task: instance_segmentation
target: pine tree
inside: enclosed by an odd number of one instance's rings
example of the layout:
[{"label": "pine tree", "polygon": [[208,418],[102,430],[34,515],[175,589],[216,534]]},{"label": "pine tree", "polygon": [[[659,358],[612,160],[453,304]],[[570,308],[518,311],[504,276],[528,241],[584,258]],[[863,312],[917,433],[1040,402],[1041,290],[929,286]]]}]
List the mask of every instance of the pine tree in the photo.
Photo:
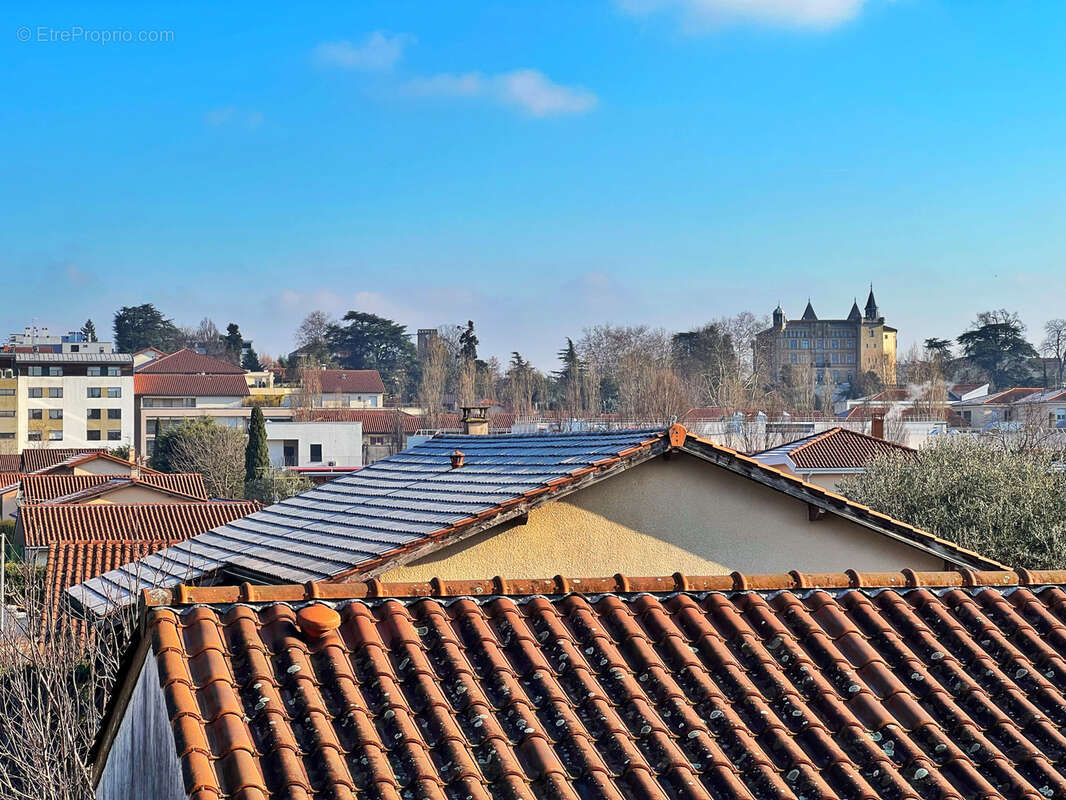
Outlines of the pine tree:
[{"label": "pine tree", "polygon": [[86,321],[81,330],[81,332],[87,342],[94,343],[98,341],[97,333],[92,319],[91,318]]},{"label": "pine tree", "polygon": [[253,347],[249,346],[247,354],[243,358],[241,364],[242,368],[249,371],[256,372],[261,371],[262,367],[257,354]]},{"label": "pine tree", "polygon": [[255,406],[252,410],[249,426],[249,432],[245,458],[245,475],[246,481],[253,481],[269,473],[270,463],[264,416],[260,407]]}]

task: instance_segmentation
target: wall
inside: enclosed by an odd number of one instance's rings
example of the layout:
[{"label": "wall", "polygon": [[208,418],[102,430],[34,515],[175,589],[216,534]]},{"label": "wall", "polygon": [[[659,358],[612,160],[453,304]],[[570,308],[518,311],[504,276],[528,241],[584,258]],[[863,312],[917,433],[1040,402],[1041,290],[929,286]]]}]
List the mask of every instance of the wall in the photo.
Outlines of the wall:
[{"label": "wall", "polygon": [[[358,467],[363,465],[362,453],[363,447],[362,422],[277,422],[267,421],[266,426],[270,459],[274,467],[284,467],[284,441],[296,441],[298,445],[297,464],[292,466],[328,466],[332,462],[337,466],[351,466]],[[322,444],[322,459],[316,462],[310,460],[310,444]]]},{"label": "wall", "polygon": [[[46,447],[67,448],[90,447],[113,448],[123,444],[132,445],[134,433],[133,379],[131,375],[91,377],[80,375],[56,377],[22,375],[18,381],[18,438],[20,449]],[[105,431],[113,429],[119,431],[119,440],[108,440],[106,432],[101,433],[101,440],[87,440],[88,429]],[[62,430],[64,439],[49,442],[46,430]],[[44,440],[30,442],[27,437],[30,430],[42,430]],[[87,412],[89,408],[102,410],[102,420],[88,420]],[[42,420],[29,421],[28,414],[30,408],[42,410]],[[48,409],[63,409],[62,420],[49,420]],[[63,388],[62,398],[48,398],[48,388]],[[107,409],[119,409],[121,420],[107,420]],[[119,387],[122,397],[112,398],[106,396],[108,387]],[[41,388],[45,397],[29,398],[29,388]],[[89,387],[101,389],[102,398],[87,397]]]},{"label": "wall", "polygon": [[149,798],[153,800],[183,800],[187,798],[179,759],[154,656],[150,647],[145,658],[145,662],[126,708],[96,788],[96,800],[125,800],[129,798]]},{"label": "wall", "polygon": [[381,576],[386,580],[425,580],[435,576],[448,579],[504,577],[609,576],[619,572],[634,576],[658,576],[680,571],[694,575],[724,574],[736,569],[749,574],[780,573],[795,569],[810,572],[842,571],[850,567],[863,571],[897,571],[905,566],[928,571],[942,568],[942,560],[833,515],[810,523],[806,503],[688,455],[676,455],[669,460],[658,458],[568,497],[533,510],[526,525],[514,523],[474,537]]},{"label": "wall", "polygon": [[154,489],[150,487],[134,485],[119,489],[89,500],[86,504],[133,504],[156,503],[170,504],[175,503],[198,502],[190,499],[186,499]]}]

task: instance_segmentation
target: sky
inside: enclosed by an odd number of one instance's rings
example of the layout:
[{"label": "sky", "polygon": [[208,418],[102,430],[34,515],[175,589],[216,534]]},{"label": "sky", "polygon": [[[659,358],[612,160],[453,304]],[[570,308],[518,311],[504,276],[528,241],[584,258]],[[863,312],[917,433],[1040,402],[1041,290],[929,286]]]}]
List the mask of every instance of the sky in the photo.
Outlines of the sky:
[{"label": "sky", "polygon": [[887,323],[899,328],[903,348],[930,336],[954,337],[987,307],[1019,311],[1037,342],[1045,319],[1066,316],[1063,290],[1066,196],[1066,6],[1059,0],[553,0],[446,3],[364,0],[345,4],[270,3],[10,6],[0,30],[0,332],[35,324],[66,330],[92,317],[103,334],[119,306],[151,302],[179,324],[238,322],[260,352],[287,353],[300,320],[309,310],[374,312],[415,328],[476,321],[483,357],[520,351],[548,370],[565,339],[596,323],[646,324],[679,331],[745,310],[767,315],[777,303],[798,318],[809,296],[822,317],[843,316],[873,281]]}]

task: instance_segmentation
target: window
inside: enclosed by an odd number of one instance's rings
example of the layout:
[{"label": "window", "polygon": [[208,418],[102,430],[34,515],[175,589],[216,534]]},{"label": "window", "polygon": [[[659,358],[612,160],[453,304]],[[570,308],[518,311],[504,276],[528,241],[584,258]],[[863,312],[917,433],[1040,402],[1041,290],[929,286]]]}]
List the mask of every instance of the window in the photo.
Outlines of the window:
[{"label": "window", "polygon": [[87,377],[100,377],[102,372],[102,368],[98,366],[91,366],[87,368]]},{"label": "window", "polygon": [[0,417],[5,417],[10,418],[15,417],[15,410],[11,409],[10,410],[4,409],[6,410],[0,410]]},{"label": "window", "polygon": [[322,462],[322,444],[310,444],[310,462]]},{"label": "window", "polygon": [[50,420],[58,420],[63,418],[63,409],[49,409],[48,415]]},{"label": "window", "polygon": [[798,363],[798,354],[796,353],[790,353],[790,363],[794,364]]},{"label": "window", "polygon": [[839,349],[839,341],[835,339],[831,341],[831,349]]},{"label": "window", "polygon": [[28,420],[39,420],[43,419],[43,409],[28,409]]},{"label": "window", "polygon": [[42,439],[41,431],[29,431],[27,434],[27,441],[41,441]]},{"label": "window", "polygon": [[101,431],[97,429],[88,429],[86,432],[86,439],[89,441],[101,441]]},{"label": "window", "polygon": [[43,375],[43,371],[42,367],[38,366],[29,366],[27,372],[27,374],[32,377],[39,377]]},{"label": "window", "polygon": [[16,435],[12,432],[0,432],[0,440],[9,439],[14,439]]},{"label": "window", "polygon": [[196,408],[196,397],[190,397],[164,398],[154,397],[145,397],[142,401],[142,408]]},{"label": "window", "polygon": [[793,339],[789,341],[790,349],[794,349],[793,350],[797,349],[798,345],[798,344],[797,340]]},{"label": "window", "polygon": [[121,440],[121,430],[107,430],[107,441],[117,441]]},{"label": "window", "polygon": [[71,351],[72,353],[76,353],[80,351],[80,346],[78,345],[72,345],[71,347]]},{"label": "window", "polygon": [[0,396],[15,396],[15,388],[4,388],[0,390]]},{"label": "window", "polygon": [[48,398],[63,398],[63,387],[50,387],[48,390]]},{"label": "window", "polygon": [[59,441],[63,440],[63,434],[62,430],[53,430],[49,432],[48,440],[53,441]]},{"label": "window", "polygon": [[810,345],[810,344],[809,340],[805,339],[804,338],[801,342],[801,349],[809,349]]},{"label": "window", "polygon": [[87,419],[92,420],[99,420],[102,418],[101,415],[102,410],[98,408],[94,408],[92,409],[87,409]]},{"label": "window", "polygon": [[28,397],[33,398],[43,398],[43,389],[40,387],[30,387],[28,390]]},{"label": "window", "polygon": [[874,336],[874,332],[875,333],[873,328],[870,328],[869,331],[869,336],[872,337]]},{"label": "window", "polygon": [[119,377],[121,373],[119,367],[107,367],[107,377]]},{"label": "window", "polygon": [[49,367],[48,372],[49,377],[62,377],[63,371],[61,367]]},{"label": "window", "polygon": [[121,420],[121,409],[115,408],[111,408],[107,410],[107,418],[110,420]]},{"label": "window", "polygon": [[102,395],[102,391],[100,387],[87,387],[87,398],[100,398]]},{"label": "window", "polygon": [[107,387],[107,398],[120,398],[122,395],[121,391],[121,387]]},{"label": "window", "polygon": [[835,352],[834,351],[831,355],[831,360],[833,364],[838,364],[839,362],[840,354]]}]

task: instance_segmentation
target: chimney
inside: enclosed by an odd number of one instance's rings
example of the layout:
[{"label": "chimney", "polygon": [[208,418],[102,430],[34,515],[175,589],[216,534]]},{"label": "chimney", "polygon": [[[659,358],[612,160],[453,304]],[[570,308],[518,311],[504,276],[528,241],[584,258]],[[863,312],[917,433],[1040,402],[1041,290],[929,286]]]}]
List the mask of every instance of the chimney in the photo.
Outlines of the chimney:
[{"label": "chimney", "polygon": [[300,609],[297,613],[297,625],[308,641],[313,641],[323,639],[340,626],[341,618],[337,611],[321,603],[316,603]]},{"label": "chimney", "polygon": [[884,439],[884,413],[871,415],[871,436],[880,439]]},{"label": "chimney", "polygon": [[462,419],[463,433],[470,435],[487,435],[489,430],[488,406],[471,406],[469,407],[462,407]]}]

